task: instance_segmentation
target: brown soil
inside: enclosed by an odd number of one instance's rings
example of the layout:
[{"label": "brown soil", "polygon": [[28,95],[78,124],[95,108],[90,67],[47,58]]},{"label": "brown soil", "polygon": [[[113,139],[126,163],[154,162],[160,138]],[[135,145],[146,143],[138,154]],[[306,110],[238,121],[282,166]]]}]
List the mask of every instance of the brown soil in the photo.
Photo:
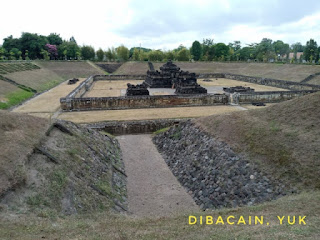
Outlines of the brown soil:
[{"label": "brown soil", "polygon": [[135,216],[146,216],[152,218],[160,216],[165,216],[183,211],[193,211],[199,209],[192,198],[179,183],[176,178],[172,173],[152,142],[150,135],[125,135],[117,138],[120,143],[127,176],[128,208]]},{"label": "brown soil", "polygon": [[105,110],[95,111],[65,112],[61,113],[57,118],[70,121],[77,123],[88,123],[106,121],[112,121],[119,120],[117,121],[134,120],[163,119],[168,118],[193,118],[213,115],[222,114],[228,114],[235,111],[242,111],[237,106],[225,105],[221,105],[217,106],[210,106],[188,107],[166,108],[155,108],[139,109],[117,110]]}]

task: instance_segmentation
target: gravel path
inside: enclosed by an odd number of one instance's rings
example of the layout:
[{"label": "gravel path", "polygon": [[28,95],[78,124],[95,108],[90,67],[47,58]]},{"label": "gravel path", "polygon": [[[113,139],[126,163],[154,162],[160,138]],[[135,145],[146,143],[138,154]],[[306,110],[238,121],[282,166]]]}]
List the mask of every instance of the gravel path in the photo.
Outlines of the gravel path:
[{"label": "gravel path", "polygon": [[117,137],[121,147],[128,182],[127,185],[129,211],[138,216],[147,216],[151,217],[160,216],[164,216],[172,214],[176,212],[198,210],[197,206],[191,197],[180,184],[170,170],[152,142],[151,135],[127,135],[123,136]]}]

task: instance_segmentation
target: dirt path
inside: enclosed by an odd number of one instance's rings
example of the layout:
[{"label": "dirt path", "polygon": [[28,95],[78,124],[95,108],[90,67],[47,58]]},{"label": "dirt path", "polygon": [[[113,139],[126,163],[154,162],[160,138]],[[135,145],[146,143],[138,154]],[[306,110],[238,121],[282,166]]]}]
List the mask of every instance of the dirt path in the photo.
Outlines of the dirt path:
[{"label": "dirt path", "polygon": [[152,142],[150,135],[125,135],[125,136],[116,137],[120,143],[121,148],[125,165],[126,173],[128,177],[128,181],[127,185],[128,193],[129,211],[138,216],[146,216],[153,217],[170,215],[176,212],[197,210],[198,208],[192,198],[179,183],[168,167],[160,154]]}]

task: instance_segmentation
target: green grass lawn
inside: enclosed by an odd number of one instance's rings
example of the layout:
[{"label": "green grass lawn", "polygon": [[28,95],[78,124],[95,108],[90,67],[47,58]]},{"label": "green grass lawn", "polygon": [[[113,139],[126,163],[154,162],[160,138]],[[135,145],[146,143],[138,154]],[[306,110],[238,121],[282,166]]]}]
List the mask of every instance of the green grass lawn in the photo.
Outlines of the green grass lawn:
[{"label": "green grass lawn", "polygon": [[9,93],[5,96],[7,100],[7,102],[0,102],[0,109],[7,109],[11,107],[12,106],[17,105],[29,98],[30,98],[35,94],[33,93],[28,91],[22,90],[24,89],[19,89],[19,90]]}]

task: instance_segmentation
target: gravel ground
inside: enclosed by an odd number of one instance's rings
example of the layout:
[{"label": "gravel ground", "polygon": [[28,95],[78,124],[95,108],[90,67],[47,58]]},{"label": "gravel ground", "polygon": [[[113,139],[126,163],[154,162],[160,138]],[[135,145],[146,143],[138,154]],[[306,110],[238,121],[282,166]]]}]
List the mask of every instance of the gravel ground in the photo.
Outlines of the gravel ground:
[{"label": "gravel ground", "polygon": [[172,173],[152,142],[151,135],[126,135],[118,137],[117,138],[120,144],[125,165],[125,170],[128,177],[127,180],[128,203],[129,211],[138,216],[145,216],[153,218],[157,216],[165,216],[184,211],[183,212],[197,210],[198,208],[191,196],[190,196],[180,184]]}]

